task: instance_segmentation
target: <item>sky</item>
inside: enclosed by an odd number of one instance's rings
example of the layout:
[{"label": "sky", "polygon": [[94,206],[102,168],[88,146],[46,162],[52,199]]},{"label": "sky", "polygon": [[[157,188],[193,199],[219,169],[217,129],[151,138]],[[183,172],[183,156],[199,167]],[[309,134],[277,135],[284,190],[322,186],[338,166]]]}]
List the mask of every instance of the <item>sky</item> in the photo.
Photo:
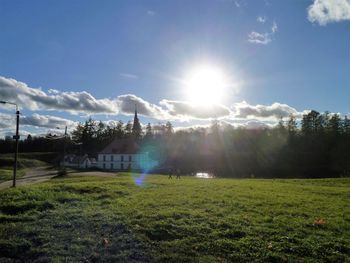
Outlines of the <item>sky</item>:
[{"label": "sky", "polygon": [[[272,125],[282,117],[287,119],[290,114],[300,117],[309,110],[328,111],[345,115],[349,114],[350,76],[350,0],[224,0],[108,1],[67,0],[55,1],[0,0],[0,100],[15,102],[19,105],[21,112],[21,134],[43,134],[67,125],[71,128],[90,117],[111,124],[119,120],[126,122],[131,119],[136,105],[142,124],[171,121],[175,127],[187,127],[210,124],[214,118],[236,126],[253,127]],[[0,104],[0,137],[14,132],[14,107]],[[189,84],[198,70],[205,67],[209,73],[200,75],[195,88]],[[225,85],[219,86],[210,78],[219,74]],[[208,97],[214,98],[219,93],[219,99],[211,102]],[[198,95],[195,101],[193,93]]]}]

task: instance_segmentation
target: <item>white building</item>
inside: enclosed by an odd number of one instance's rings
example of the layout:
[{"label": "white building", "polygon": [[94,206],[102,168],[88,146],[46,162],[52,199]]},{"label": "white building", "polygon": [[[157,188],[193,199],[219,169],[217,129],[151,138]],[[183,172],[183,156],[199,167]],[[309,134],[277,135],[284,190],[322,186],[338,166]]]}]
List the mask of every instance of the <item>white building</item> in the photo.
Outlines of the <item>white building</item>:
[{"label": "white building", "polygon": [[97,167],[97,163],[95,158],[89,158],[88,155],[81,156],[77,156],[73,154],[69,154],[64,157],[64,161],[60,163],[66,167],[68,167],[84,169],[90,168]]},{"label": "white building", "polygon": [[147,170],[155,167],[157,163],[149,158],[149,156],[147,152],[140,151],[140,148],[136,142],[131,139],[116,139],[106,147],[98,154],[98,158],[97,165],[100,169],[109,170],[121,170],[119,171],[128,170]]}]

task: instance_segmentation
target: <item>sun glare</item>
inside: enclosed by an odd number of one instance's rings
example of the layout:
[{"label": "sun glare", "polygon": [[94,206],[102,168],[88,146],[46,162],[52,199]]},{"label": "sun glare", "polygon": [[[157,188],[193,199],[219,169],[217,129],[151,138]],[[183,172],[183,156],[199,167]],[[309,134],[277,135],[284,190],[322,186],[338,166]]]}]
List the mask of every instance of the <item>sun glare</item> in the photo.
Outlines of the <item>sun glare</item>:
[{"label": "sun glare", "polygon": [[219,103],[222,99],[226,85],[227,85],[225,77],[220,69],[213,66],[201,65],[193,70],[188,76],[185,81],[185,87],[188,100],[189,100],[197,104],[208,104]]}]

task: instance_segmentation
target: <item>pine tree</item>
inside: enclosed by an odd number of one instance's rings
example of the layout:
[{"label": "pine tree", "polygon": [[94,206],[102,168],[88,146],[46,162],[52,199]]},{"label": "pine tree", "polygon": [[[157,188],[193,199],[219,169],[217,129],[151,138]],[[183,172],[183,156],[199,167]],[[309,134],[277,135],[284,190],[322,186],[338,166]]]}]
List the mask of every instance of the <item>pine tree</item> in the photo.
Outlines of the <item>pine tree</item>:
[{"label": "pine tree", "polygon": [[284,123],[283,117],[280,117],[280,119],[277,126],[277,129],[281,135],[284,135],[286,132],[285,121]]},{"label": "pine tree", "polygon": [[171,135],[173,132],[173,127],[171,123],[171,122],[168,121],[165,125],[165,131],[166,135]]},{"label": "pine tree", "polygon": [[116,137],[120,139],[121,138],[125,136],[125,131],[124,133],[123,127],[124,125],[122,121],[118,121],[117,125],[115,129]]},{"label": "pine tree", "polygon": [[287,128],[289,135],[294,136],[297,132],[297,124],[296,119],[294,115],[290,115],[290,117],[287,124]]},{"label": "pine tree", "polygon": [[347,136],[350,136],[350,119],[346,116],[345,116],[343,121],[342,122],[342,129],[343,133]]},{"label": "pine tree", "polygon": [[132,125],[131,121],[128,121],[125,127],[125,132],[126,136],[128,136],[132,134]]},{"label": "pine tree", "polygon": [[338,114],[334,114],[329,120],[329,132],[333,135],[338,135],[340,133],[341,129],[341,119]]},{"label": "pine tree", "polygon": [[148,137],[152,137],[153,133],[152,128],[150,123],[148,123],[146,127],[146,136]]}]

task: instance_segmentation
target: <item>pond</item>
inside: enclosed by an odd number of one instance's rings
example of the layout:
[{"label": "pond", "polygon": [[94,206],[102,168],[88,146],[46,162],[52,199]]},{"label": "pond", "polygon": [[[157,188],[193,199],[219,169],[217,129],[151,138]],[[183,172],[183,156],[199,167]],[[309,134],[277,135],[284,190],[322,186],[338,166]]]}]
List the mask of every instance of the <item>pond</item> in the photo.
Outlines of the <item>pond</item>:
[{"label": "pond", "polygon": [[214,174],[206,172],[197,172],[195,175],[195,177],[199,178],[210,179],[214,178],[215,177]]}]

